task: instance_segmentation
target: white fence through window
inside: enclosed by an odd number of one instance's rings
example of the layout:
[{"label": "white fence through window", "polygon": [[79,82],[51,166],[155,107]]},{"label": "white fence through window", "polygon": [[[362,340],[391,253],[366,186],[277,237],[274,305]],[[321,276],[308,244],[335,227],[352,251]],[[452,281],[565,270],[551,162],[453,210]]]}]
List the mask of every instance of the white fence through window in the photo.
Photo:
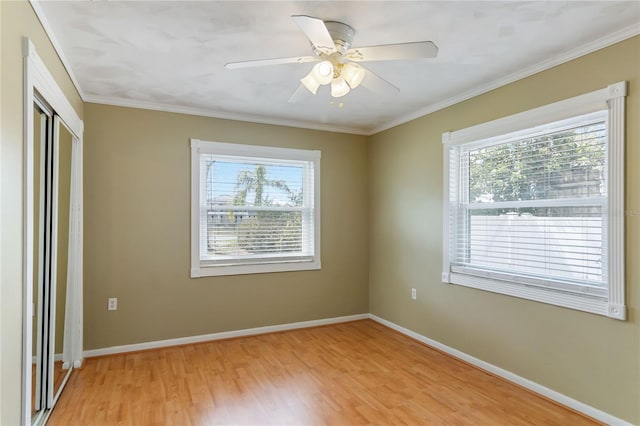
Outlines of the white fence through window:
[{"label": "white fence through window", "polygon": [[497,270],[514,273],[539,274],[543,271],[547,274],[561,279],[599,281],[603,281],[602,258],[602,219],[598,217],[542,217],[528,214],[509,213],[498,215],[475,214],[470,215],[470,226],[468,250],[465,256],[469,266]]}]

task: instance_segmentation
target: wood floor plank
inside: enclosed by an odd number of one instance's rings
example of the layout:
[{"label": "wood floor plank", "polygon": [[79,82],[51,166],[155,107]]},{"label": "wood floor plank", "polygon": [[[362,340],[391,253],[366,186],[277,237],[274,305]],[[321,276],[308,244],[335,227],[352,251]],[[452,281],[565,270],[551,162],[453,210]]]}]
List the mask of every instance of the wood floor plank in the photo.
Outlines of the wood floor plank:
[{"label": "wood floor plank", "polygon": [[399,424],[460,425],[594,425],[598,423],[508,382],[477,369],[370,320],[335,325],[87,359],[84,368],[73,373],[49,420],[48,425],[289,425]]}]

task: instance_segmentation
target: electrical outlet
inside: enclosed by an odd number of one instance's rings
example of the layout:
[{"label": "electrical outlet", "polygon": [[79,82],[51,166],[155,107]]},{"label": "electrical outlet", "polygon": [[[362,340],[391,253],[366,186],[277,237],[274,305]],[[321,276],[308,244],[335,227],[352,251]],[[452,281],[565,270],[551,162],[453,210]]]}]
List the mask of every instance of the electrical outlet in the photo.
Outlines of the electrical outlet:
[{"label": "electrical outlet", "polygon": [[411,291],[411,298],[414,300],[418,299],[417,298],[417,292],[415,288],[412,288]]},{"label": "electrical outlet", "polygon": [[109,298],[108,301],[108,309],[109,311],[113,311],[117,310],[117,306],[118,300],[117,298]]}]

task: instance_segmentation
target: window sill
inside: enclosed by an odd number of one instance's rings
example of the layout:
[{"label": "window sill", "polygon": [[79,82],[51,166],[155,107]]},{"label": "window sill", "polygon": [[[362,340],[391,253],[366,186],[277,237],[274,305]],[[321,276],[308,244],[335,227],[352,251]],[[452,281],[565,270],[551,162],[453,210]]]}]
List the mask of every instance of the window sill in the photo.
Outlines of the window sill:
[{"label": "window sill", "polygon": [[293,262],[266,263],[256,264],[234,265],[222,266],[216,266],[204,265],[191,269],[191,278],[215,276],[242,275],[263,273],[286,272],[310,270],[317,270],[321,269],[321,264],[318,259],[313,261]]},{"label": "window sill", "polygon": [[626,310],[625,306],[614,305],[609,303],[605,298],[569,293],[527,285],[522,283],[509,282],[459,273],[443,274],[443,281],[449,283],[525,299],[592,313],[622,320],[626,320]]}]

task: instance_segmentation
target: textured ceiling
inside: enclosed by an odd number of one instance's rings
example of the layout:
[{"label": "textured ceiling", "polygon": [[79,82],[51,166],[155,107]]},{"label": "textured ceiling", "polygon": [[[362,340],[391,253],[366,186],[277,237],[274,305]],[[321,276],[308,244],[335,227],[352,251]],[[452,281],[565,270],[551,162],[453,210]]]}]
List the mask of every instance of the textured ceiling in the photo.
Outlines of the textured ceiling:
[{"label": "textured ceiling", "polygon": [[[86,101],[195,113],[214,116],[368,134],[436,109],[640,32],[640,1],[467,2],[439,1],[316,2],[174,1],[144,2],[95,1],[89,2],[42,1],[34,5]],[[289,16],[294,14],[303,14],[347,23],[355,29],[354,47],[392,43],[431,40],[440,48],[437,58],[417,61],[378,62],[363,63],[371,70],[400,88],[400,93],[375,93],[361,86],[342,99],[344,107],[331,106],[328,87],[321,87],[317,94],[299,103],[288,103],[289,98],[314,64],[291,64],[249,69],[228,70],[223,67],[226,62],[306,55],[312,54],[308,41]]]}]

